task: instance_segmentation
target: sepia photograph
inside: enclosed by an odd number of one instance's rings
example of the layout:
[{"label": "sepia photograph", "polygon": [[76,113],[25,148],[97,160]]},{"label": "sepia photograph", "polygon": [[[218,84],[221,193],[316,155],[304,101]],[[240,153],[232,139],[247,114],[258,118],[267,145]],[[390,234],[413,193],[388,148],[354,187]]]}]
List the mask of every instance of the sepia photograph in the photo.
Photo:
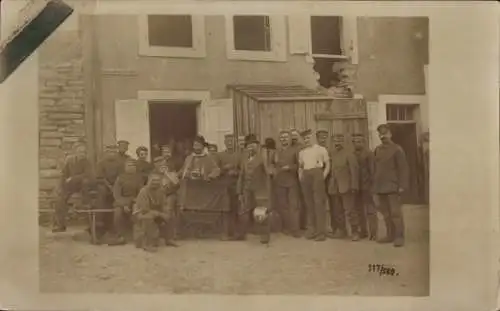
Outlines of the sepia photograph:
[{"label": "sepia photograph", "polygon": [[75,14],[39,48],[39,159],[40,291],[45,292],[240,294],[357,295],[370,296],[428,296],[429,292],[429,140],[427,85],[429,19],[425,17],[385,17],[296,14],[274,15],[209,15],[167,14],[105,15]]}]

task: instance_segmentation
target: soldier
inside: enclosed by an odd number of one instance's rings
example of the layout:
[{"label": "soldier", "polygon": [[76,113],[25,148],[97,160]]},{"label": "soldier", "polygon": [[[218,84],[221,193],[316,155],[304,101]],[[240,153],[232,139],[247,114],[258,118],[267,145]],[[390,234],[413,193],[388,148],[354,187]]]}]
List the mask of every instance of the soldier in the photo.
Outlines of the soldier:
[{"label": "soldier", "polygon": [[145,146],[141,146],[137,148],[136,153],[138,158],[136,162],[136,172],[142,176],[143,184],[144,185],[147,183],[148,177],[154,168],[153,164],[152,164],[147,160],[148,154],[148,150]]},{"label": "soldier", "polygon": [[130,158],[130,155],[127,154],[129,147],[129,142],[125,140],[119,140],[117,143],[118,151],[118,155],[121,160],[122,160],[123,164],[123,168],[124,168],[126,160]]},{"label": "soldier", "polygon": [[86,152],[86,148],[84,144],[77,144],[74,149],[75,151],[74,155],[70,155],[66,160],[63,167],[59,187],[59,197],[55,207],[54,222],[52,232],[66,232],[66,221],[68,209],[67,202],[72,194],[80,192],[82,195],[82,200],[84,204],[89,201],[88,192],[92,177],[92,170],[90,162],[87,157]]},{"label": "soldier", "polygon": [[281,131],[280,138],[281,147],[276,151],[273,162],[276,172],[273,178],[275,195],[277,203],[277,210],[280,214],[285,234],[290,234],[294,237],[300,237],[300,223],[299,196],[298,167],[298,157],[296,149],[291,146],[291,134],[287,131]]},{"label": "soldier", "polygon": [[304,199],[307,211],[307,227],[306,238],[318,241],[325,241],[326,237],[325,232],[325,207],[326,201],[325,180],[330,171],[330,162],[328,152],[325,148],[312,142],[312,130],[306,130],[301,133],[304,142],[304,146],[299,152],[299,178]]},{"label": "soldier", "polygon": [[[299,219],[300,229],[305,230],[307,227],[307,210],[305,202],[303,195],[303,193],[300,189],[299,194],[299,211],[300,217]],[[302,138],[298,130],[296,129],[290,129],[291,141],[291,145],[296,151],[298,157],[299,151],[304,147],[303,143]],[[299,182],[299,184],[299,189],[301,186]]]},{"label": "soldier", "polygon": [[218,148],[216,144],[208,143],[207,145],[207,149],[209,154],[214,155],[218,152]]},{"label": "soldier", "polygon": [[376,240],[376,238],[378,227],[378,222],[372,194],[372,183],[373,153],[367,148],[365,138],[362,134],[353,134],[353,139],[354,153],[357,159],[359,168],[359,191],[356,195],[355,203],[360,219],[360,237],[363,238],[368,237],[369,240]]},{"label": "soldier", "polygon": [[224,233],[223,240],[231,240],[236,238],[235,234],[239,201],[236,187],[239,173],[240,156],[235,149],[234,138],[234,134],[227,134],[224,138],[224,142],[226,149],[218,154],[218,164],[221,170],[221,176],[227,183],[227,191],[229,199],[230,211],[224,216]]},{"label": "soldier", "polygon": [[169,171],[172,171],[179,172],[182,167],[183,163],[182,156],[177,154],[178,155],[174,155],[172,146],[170,145],[163,145],[161,148],[161,155],[164,159]]},{"label": "soldier", "polygon": [[328,186],[328,193],[330,197],[330,213],[332,230],[334,234],[334,238],[344,238],[346,235],[346,227],[345,218],[347,217],[351,230],[351,237],[354,242],[360,240],[359,227],[359,219],[357,211],[355,208],[355,196],[359,189],[359,169],[357,160],[354,154],[344,148],[344,135],[336,133],[333,137],[333,148],[331,153],[332,161],[332,165],[331,174]]},{"label": "soldier", "polygon": [[[246,144],[247,149],[240,165],[241,169],[237,184],[237,190],[241,204],[239,213],[240,229],[238,240],[245,240],[249,228],[250,222],[254,213],[257,208],[260,210],[266,209],[265,213],[268,215],[272,212],[271,209],[269,191],[269,179],[263,157],[259,149],[259,142],[251,137],[248,137]],[[260,234],[260,239],[261,243],[265,244],[269,243],[270,238],[269,217],[264,217],[257,227]]]},{"label": "soldier", "polygon": [[382,143],[374,149],[373,193],[376,195],[378,208],[384,219],[387,230],[387,235],[378,241],[381,243],[393,243],[395,247],[400,247],[404,245],[404,224],[400,196],[408,186],[408,179],[409,172],[405,154],[402,148],[393,142],[389,125],[383,124],[377,127],[380,139]]},{"label": "soldier", "polygon": [[115,240],[108,243],[111,245],[121,245],[126,244],[126,236],[128,233],[128,225],[131,220],[131,216],[133,205],[138,194],[143,185],[143,176],[137,173],[136,168],[136,161],[132,159],[128,159],[125,164],[125,172],[119,175],[113,187],[114,205],[114,220]]},{"label": "soldier", "polygon": [[[97,163],[96,174],[98,185],[98,197],[97,201],[99,209],[108,210],[113,211],[113,205],[114,201],[113,192],[113,186],[117,178],[124,170],[123,160],[118,153],[117,146],[115,145],[108,145],[106,148],[106,153],[103,159]],[[113,217],[111,213],[97,213],[96,233],[97,237],[97,243],[100,244],[104,235],[112,229]]]},{"label": "soldier", "polygon": [[319,145],[327,149],[328,151],[328,142],[329,134],[328,130],[324,129],[318,129],[316,132],[316,137],[318,145]]},{"label": "soldier", "polygon": [[[302,147],[303,143],[301,135],[297,129],[290,129],[291,139],[292,146],[297,148],[299,149]],[[299,151],[298,149],[297,153]]]},{"label": "soldier", "polygon": [[162,187],[162,181],[164,177],[161,172],[155,171],[149,177],[148,184],[141,189],[136,199],[133,212],[134,230],[134,238],[136,247],[141,248],[149,252],[156,252],[159,245],[159,239],[164,238],[166,246],[177,246],[171,239],[171,219],[169,214],[164,191]]}]

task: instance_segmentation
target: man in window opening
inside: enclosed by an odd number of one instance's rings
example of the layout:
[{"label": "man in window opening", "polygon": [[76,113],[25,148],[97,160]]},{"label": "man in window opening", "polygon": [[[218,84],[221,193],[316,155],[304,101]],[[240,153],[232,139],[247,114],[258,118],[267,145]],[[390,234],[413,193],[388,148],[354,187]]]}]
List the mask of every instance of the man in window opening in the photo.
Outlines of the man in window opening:
[{"label": "man in window opening", "polygon": [[333,146],[331,154],[332,162],[330,179],[328,185],[328,192],[330,200],[330,207],[331,225],[334,238],[343,238],[347,235],[345,218],[347,218],[351,231],[351,237],[352,241],[357,241],[360,239],[359,226],[359,216],[355,206],[355,196],[359,189],[359,169],[357,160],[354,154],[348,150],[344,148],[345,139],[343,134],[335,134],[333,137]]},{"label": "man in window opening", "polygon": [[83,143],[79,143],[74,146],[74,154],[67,157],[62,170],[61,179],[59,184],[58,193],[59,196],[55,206],[54,222],[52,232],[56,233],[66,231],[66,225],[68,209],[68,200],[73,193],[81,193],[82,197],[82,203],[86,205],[89,201],[89,191],[90,183],[92,183],[92,168],[90,162],[87,157],[86,147]]},{"label": "man in window opening", "polygon": [[280,140],[281,146],[276,152],[273,161],[273,165],[276,171],[273,181],[274,185],[274,195],[276,199],[276,209],[279,213],[283,226],[283,232],[294,237],[300,237],[300,224],[299,195],[298,166],[298,158],[296,149],[291,146],[291,136],[289,131],[280,131]]},{"label": "man in window opening", "polygon": [[131,221],[131,215],[134,202],[139,192],[144,185],[143,182],[143,176],[137,172],[136,165],[136,160],[128,159],[125,163],[125,172],[119,175],[113,187],[114,205],[114,228],[115,234],[114,239],[110,241],[109,245],[121,245],[126,244],[126,238],[130,231],[129,232]]},{"label": "man in window opening", "polygon": [[326,237],[325,226],[325,217],[326,212],[325,207],[326,201],[325,180],[330,171],[330,162],[328,152],[325,148],[313,142],[312,133],[310,129],[302,132],[301,135],[305,146],[299,152],[299,178],[304,199],[307,211],[307,229],[305,238],[318,241],[325,241]]},{"label": "man in window opening", "polygon": [[137,160],[136,163],[136,170],[138,174],[142,176],[143,184],[144,186],[147,182],[147,180],[149,175],[152,171],[154,168],[153,164],[151,163],[147,160],[148,156],[148,150],[145,146],[141,146],[136,149]]},{"label": "man in window opening", "polygon": [[359,191],[356,195],[355,203],[358,214],[360,217],[360,237],[364,238],[368,237],[369,240],[376,240],[376,237],[378,229],[378,221],[372,194],[372,186],[373,174],[372,170],[374,161],[373,152],[367,149],[365,135],[356,133],[352,135],[352,140],[354,148],[354,153],[357,159],[359,168]]},{"label": "man in window opening", "polygon": [[239,240],[245,240],[251,223],[251,219],[257,220],[258,229],[261,243],[265,244],[269,243],[270,237],[270,229],[269,216],[272,211],[271,208],[269,191],[270,187],[269,172],[266,171],[266,166],[260,150],[259,142],[253,136],[248,136],[246,143],[246,152],[240,165],[241,169],[237,184],[237,190],[240,202],[239,221],[239,227],[240,231],[238,237]]},{"label": "man in window opening", "polygon": [[161,172],[155,171],[149,176],[148,184],[141,189],[136,199],[132,216],[134,223],[134,239],[136,247],[141,248],[149,252],[156,252],[160,242],[160,238],[164,239],[166,246],[177,246],[172,240],[172,228],[171,217],[166,197],[162,185],[162,181],[165,177]]},{"label": "man in window opening", "polygon": [[382,143],[374,149],[373,189],[378,209],[383,216],[387,230],[386,236],[378,241],[380,243],[392,243],[396,247],[400,247],[404,245],[404,233],[405,229],[400,198],[404,190],[408,188],[409,171],[405,153],[403,149],[392,141],[392,136],[389,125],[384,124],[377,126],[377,132]]},{"label": "man in window opening", "polygon": [[236,238],[236,228],[237,222],[239,201],[236,187],[238,179],[239,173],[240,158],[238,153],[235,149],[234,134],[227,134],[224,138],[224,144],[226,149],[218,154],[217,160],[221,171],[220,175],[226,186],[229,199],[229,212],[225,213],[223,221],[224,233],[222,240],[232,240]]}]

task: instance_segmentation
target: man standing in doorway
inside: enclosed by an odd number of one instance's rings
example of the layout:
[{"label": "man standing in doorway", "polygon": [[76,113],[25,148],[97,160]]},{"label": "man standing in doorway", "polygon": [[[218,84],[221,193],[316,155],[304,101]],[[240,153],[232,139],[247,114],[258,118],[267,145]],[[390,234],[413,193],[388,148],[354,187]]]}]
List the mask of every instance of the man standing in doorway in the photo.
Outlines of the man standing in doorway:
[{"label": "man standing in doorway", "polygon": [[299,177],[303,195],[307,211],[307,227],[306,238],[318,241],[323,241],[326,239],[325,230],[325,205],[326,201],[325,180],[330,171],[330,161],[328,151],[323,147],[312,142],[312,130],[306,130],[301,133],[304,142],[304,146],[299,153]]},{"label": "man standing in doorway", "polygon": [[227,194],[229,198],[230,210],[225,213],[223,221],[224,229],[224,233],[223,240],[231,240],[235,238],[236,225],[238,213],[238,206],[239,204],[237,190],[237,184],[239,172],[239,166],[241,158],[235,148],[234,134],[227,134],[224,138],[224,142],[226,149],[218,154],[218,164],[221,170],[220,175],[224,181],[227,188]]},{"label": "man standing in doorway", "polygon": [[80,143],[74,147],[74,155],[70,155],[66,160],[63,167],[59,189],[59,197],[55,207],[54,222],[52,232],[56,233],[66,231],[66,224],[68,209],[67,202],[70,196],[74,193],[80,192],[82,195],[82,203],[87,203],[89,199],[88,195],[89,187],[91,182],[92,174],[91,165],[87,157],[85,145]]},{"label": "man standing in doorway", "polygon": [[125,163],[130,157],[127,152],[128,152],[129,146],[129,142],[125,140],[120,140],[117,142],[118,152],[118,156],[120,160],[121,160],[123,164],[123,168],[125,167]]},{"label": "man standing in doorway", "polygon": [[357,160],[353,153],[344,148],[344,134],[335,134],[333,137],[333,148],[331,153],[332,159],[332,166],[331,175],[328,186],[328,192],[330,196],[330,213],[332,230],[334,234],[334,238],[344,238],[346,235],[346,225],[345,221],[347,215],[351,230],[351,237],[354,242],[360,240],[359,227],[359,219],[357,211],[355,208],[355,196],[359,188],[359,170]]},{"label": "man standing in doorway", "polygon": [[352,139],[354,149],[354,153],[357,159],[359,168],[359,192],[357,193],[355,202],[357,211],[360,218],[360,237],[364,238],[368,237],[369,240],[375,240],[376,238],[378,227],[378,221],[372,194],[372,180],[373,178],[372,173],[374,160],[373,153],[366,146],[366,141],[363,134],[353,134]]},{"label": "man standing in doorway", "polygon": [[382,124],[377,127],[380,139],[382,143],[375,148],[374,155],[373,191],[377,198],[379,211],[383,216],[387,229],[387,233],[385,237],[379,240],[380,243],[392,243],[396,247],[400,247],[404,245],[404,223],[402,211],[402,205],[400,199],[401,195],[408,186],[409,171],[405,153],[401,147],[393,142],[390,127],[386,124]]},{"label": "man standing in doorway", "polygon": [[281,131],[280,138],[281,148],[278,149],[275,155],[274,164],[276,171],[274,178],[274,187],[277,204],[277,210],[280,214],[285,233],[296,237],[300,236],[300,229],[299,188],[297,172],[298,168],[298,158],[296,149],[291,146],[291,134],[287,131]]}]

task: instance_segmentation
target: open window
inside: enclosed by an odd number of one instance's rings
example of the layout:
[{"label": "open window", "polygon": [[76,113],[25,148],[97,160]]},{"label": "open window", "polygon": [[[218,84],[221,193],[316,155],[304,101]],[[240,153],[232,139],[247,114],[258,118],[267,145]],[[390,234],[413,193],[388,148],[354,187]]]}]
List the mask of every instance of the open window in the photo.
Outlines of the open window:
[{"label": "open window", "polygon": [[285,18],[281,16],[251,15],[234,15],[230,16],[226,16],[226,47],[228,59],[237,60],[268,61],[286,61],[286,51],[285,42],[286,38],[285,25]]},{"label": "open window", "polygon": [[191,15],[143,15],[139,17],[139,34],[140,38],[139,47],[139,54],[143,56],[198,58],[202,58],[206,56],[204,16]]}]

